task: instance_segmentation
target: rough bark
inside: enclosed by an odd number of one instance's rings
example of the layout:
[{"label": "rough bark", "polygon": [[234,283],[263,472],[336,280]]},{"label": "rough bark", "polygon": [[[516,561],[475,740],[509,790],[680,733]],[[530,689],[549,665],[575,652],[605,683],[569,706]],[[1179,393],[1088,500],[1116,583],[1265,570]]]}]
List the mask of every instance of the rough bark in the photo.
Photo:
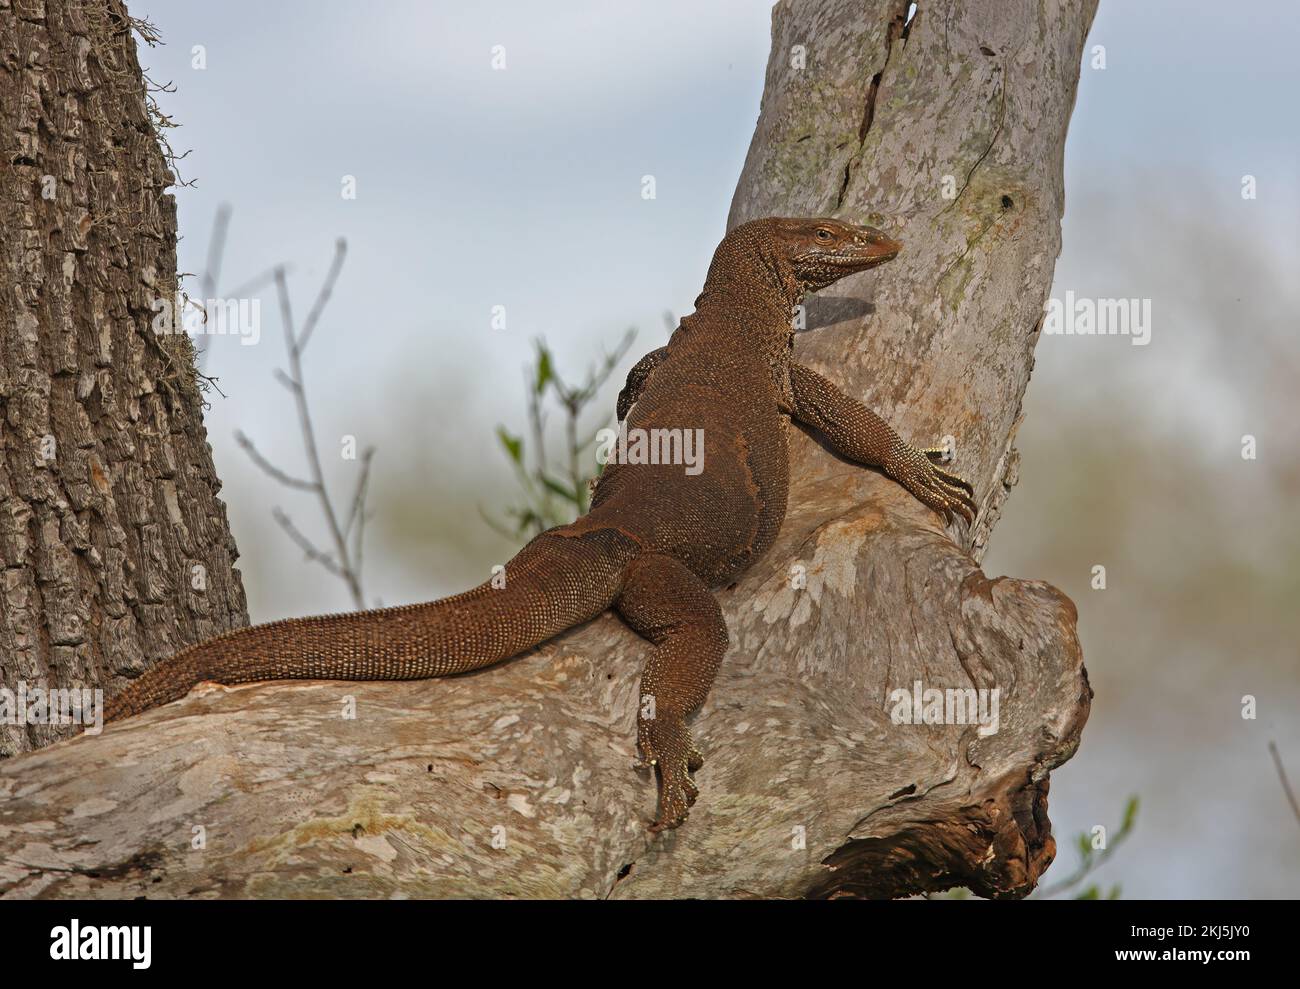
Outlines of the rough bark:
[{"label": "rough bark", "polygon": [[[126,11],[119,0],[93,0],[85,3],[0,0],[0,226],[4,256],[0,268],[0,687],[118,688],[127,677],[188,644],[247,621],[245,600],[202,417],[187,337],[154,335],[155,298],[176,298],[175,199],[164,191],[173,181],[146,108],[145,88]],[[27,750],[72,733],[69,726],[0,724],[0,757]]]},{"label": "rough bark", "polygon": [[[898,896],[962,883],[985,896],[1025,896],[1054,855],[1046,808],[1048,774],[1075,751],[1091,700],[1069,600],[1045,583],[985,577],[976,562],[1015,476],[1014,435],[1059,240],[1063,144],[1092,5],[1038,0],[922,4],[909,26],[904,3],[779,3],[762,112],[730,218],[831,212],[883,225],[908,245],[900,259],[812,303],[797,355],[873,405],[916,442],[957,436],[956,467],[974,480],[986,510],[973,535],[950,530],[887,479],[838,460],[805,434],[795,436],[792,508],[777,546],[742,581],[721,593],[734,644],[695,729],[706,758],[699,801],[684,828],[659,838],[647,834],[655,787],[632,773],[636,681],[647,646],[608,615],[512,663],[454,680],[404,684],[302,684],[200,689],[186,699],[106,732],[25,757],[0,772],[0,884],[9,896]],[[924,686],[999,688],[1000,730],[983,736],[971,725],[900,725],[891,720],[890,690]],[[792,46],[806,45],[806,67],[792,68]],[[944,176],[953,175],[955,198],[944,199]]]}]

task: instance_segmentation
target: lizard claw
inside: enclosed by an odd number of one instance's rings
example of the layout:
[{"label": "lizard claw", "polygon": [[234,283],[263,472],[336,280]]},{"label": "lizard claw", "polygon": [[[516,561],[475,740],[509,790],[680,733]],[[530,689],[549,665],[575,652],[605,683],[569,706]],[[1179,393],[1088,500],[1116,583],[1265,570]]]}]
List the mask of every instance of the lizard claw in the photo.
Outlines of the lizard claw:
[{"label": "lizard claw", "polygon": [[699,791],[690,774],[704,766],[703,757],[693,744],[690,731],[681,715],[660,711],[655,719],[639,719],[638,730],[639,768],[653,767],[657,775],[659,803],[658,815],[649,828],[654,833],[674,829],[684,823]]},{"label": "lizard claw", "polygon": [[887,473],[901,484],[921,502],[943,514],[946,523],[951,523],[955,515],[960,515],[970,526],[978,515],[978,506],[974,498],[972,486],[964,478],[937,467],[936,463],[948,461],[949,454],[946,448],[929,448],[921,450],[905,446],[898,451],[894,461],[886,465]]}]

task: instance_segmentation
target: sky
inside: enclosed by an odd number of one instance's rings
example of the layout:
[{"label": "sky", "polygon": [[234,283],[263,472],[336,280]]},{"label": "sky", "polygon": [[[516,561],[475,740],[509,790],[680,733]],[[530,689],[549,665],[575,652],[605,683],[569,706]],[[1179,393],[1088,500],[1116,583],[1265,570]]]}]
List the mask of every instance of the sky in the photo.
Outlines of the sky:
[{"label": "sky", "polygon": [[[522,375],[533,337],[545,336],[563,367],[581,370],[632,326],[639,338],[616,375],[666,337],[663,312],[689,312],[724,222],[757,116],[768,49],[770,5],[760,2],[485,4],[133,0],[130,11],[153,21],[166,43],[140,55],[178,129],[170,134],[187,187],[178,189],[181,270],[202,273],[217,207],[233,208],[220,292],[286,263],[296,311],[305,313],[342,236],[348,258],[305,362],[308,385],[322,442],[377,445],[366,597],[389,604],[432,598],[480,582],[512,547],[481,520],[517,496],[493,432],[499,422],[521,431],[525,415]],[[1084,65],[1066,151],[1065,241],[1052,293],[1153,299],[1152,344],[1137,348],[1124,338],[1042,338],[1022,431],[1023,479],[1007,507],[985,568],[1054,581],[1080,602],[1080,629],[1098,698],[1079,756],[1053,776],[1052,815],[1061,836],[1116,818],[1129,792],[1144,799],[1138,831],[1100,876],[1133,896],[1300,895],[1300,826],[1290,820],[1262,743],[1224,715],[1245,691],[1239,678],[1257,674],[1275,734],[1300,782],[1296,639],[1278,635],[1245,658],[1230,656],[1237,627],[1283,626],[1282,617],[1261,609],[1168,636],[1169,623],[1196,625],[1191,588],[1174,580],[1193,566],[1215,574],[1230,554],[1257,609],[1272,591],[1249,591],[1296,532],[1284,509],[1296,478],[1277,465],[1246,476],[1235,454],[1243,433],[1259,434],[1261,450],[1295,452],[1291,387],[1299,331],[1295,274],[1300,267],[1300,6],[1283,0],[1242,5],[1104,0],[1086,47],[1105,46],[1105,69]],[[270,518],[282,506],[304,530],[320,533],[314,506],[260,474],[233,440],[239,429],[285,469],[299,469],[303,454],[287,394],[271,378],[285,358],[272,295],[264,296],[260,342],[212,339],[204,370],[219,379],[206,418],[255,621],[349,608],[343,585],[302,560]],[[1162,518],[1137,483],[1160,486],[1151,461],[1178,449],[1177,469],[1208,482],[1196,505],[1174,491]],[[1084,565],[1103,544],[1134,567],[1156,561],[1095,604]],[[329,479],[347,492],[357,463],[326,456]],[[1060,451],[1062,437],[1091,454],[1092,475]],[[1257,199],[1241,199],[1242,176],[1255,176]],[[656,199],[640,197],[644,175],[655,176]]]}]

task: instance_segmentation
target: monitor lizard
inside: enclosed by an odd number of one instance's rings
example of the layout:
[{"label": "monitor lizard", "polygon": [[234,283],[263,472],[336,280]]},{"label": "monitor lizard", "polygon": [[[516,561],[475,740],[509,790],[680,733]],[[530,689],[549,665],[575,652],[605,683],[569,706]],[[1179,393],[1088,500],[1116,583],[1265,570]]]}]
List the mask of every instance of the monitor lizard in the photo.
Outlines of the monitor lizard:
[{"label": "monitor lizard", "polygon": [[680,826],[699,792],[691,775],[703,765],[686,720],[705,701],[728,646],[728,631],[713,589],[729,584],[772,545],[785,514],[788,494],[788,437],[792,419],[817,430],[833,450],[850,461],[878,467],[950,522],[955,514],[973,523],[977,509],[969,483],[939,467],[944,451],[912,447],[874,413],[818,373],[793,361],[793,311],[806,294],[893,259],[903,246],[877,229],[828,218],[767,218],[739,225],[720,241],[694,312],[683,318],[668,342],[633,366],[617,404],[617,419],[627,431],[690,430],[703,438],[703,469],[688,473],[681,464],[636,462],[633,456],[605,465],[585,516],[533,538],[505,567],[504,576],[458,595],[427,603],[342,614],[289,619],[230,631],[180,651],[142,674],[106,703],[105,720],[115,721],[181,697],[199,682],[237,683],[282,679],[407,680],[464,673],[507,659],[611,608],[652,645],[641,679],[636,740],[641,765],[655,767],[659,801],[652,831]]}]

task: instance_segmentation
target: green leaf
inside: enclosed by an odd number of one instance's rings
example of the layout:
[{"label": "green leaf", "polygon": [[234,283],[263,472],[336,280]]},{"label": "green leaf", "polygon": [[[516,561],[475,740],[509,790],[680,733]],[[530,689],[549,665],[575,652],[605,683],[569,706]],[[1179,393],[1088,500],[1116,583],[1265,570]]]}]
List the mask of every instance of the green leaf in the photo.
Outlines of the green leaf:
[{"label": "green leaf", "polygon": [[1134,825],[1139,805],[1139,799],[1136,795],[1132,795],[1126,803],[1121,832],[1128,832]]},{"label": "green leaf", "polygon": [[520,536],[532,530],[545,527],[539,526],[541,519],[531,508],[519,508],[511,509],[506,513],[517,518],[516,535]]},{"label": "green leaf", "polygon": [[1094,852],[1091,835],[1086,832],[1082,832],[1077,835],[1077,844],[1081,855],[1086,860],[1092,856]]},{"label": "green leaf", "polygon": [[576,504],[580,499],[573,489],[567,487],[563,484],[547,475],[543,475],[541,479],[544,485],[550,490],[560,496]]},{"label": "green leaf", "polygon": [[1082,900],[1096,900],[1100,899],[1100,890],[1095,884],[1088,887],[1079,894],[1075,899]]},{"label": "green leaf", "polygon": [[554,372],[553,363],[550,351],[542,341],[536,343],[538,354],[535,385],[535,393],[540,395],[554,378]]},{"label": "green leaf", "polygon": [[521,437],[511,435],[504,426],[497,426],[497,433],[498,438],[512,461],[518,465],[522,465],[523,449],[523,441]]}]

